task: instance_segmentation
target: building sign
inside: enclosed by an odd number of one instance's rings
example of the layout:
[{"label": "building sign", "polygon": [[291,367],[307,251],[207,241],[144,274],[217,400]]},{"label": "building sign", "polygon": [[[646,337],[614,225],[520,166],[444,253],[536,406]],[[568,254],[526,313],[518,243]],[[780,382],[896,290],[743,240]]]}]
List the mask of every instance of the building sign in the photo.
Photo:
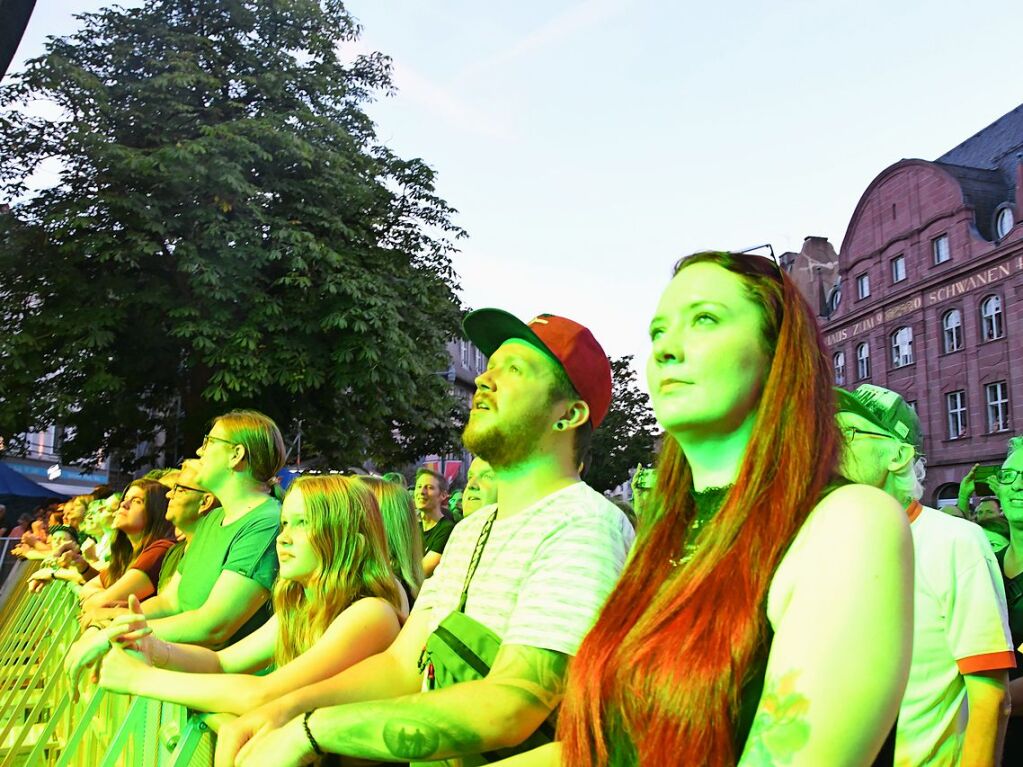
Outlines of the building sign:
[{"label": "building sign", "polygon": [[924,307],[929,307],[988,285],[995,284],[1015,274],[1023,273],[1023,254],[1008,262],[991,267],[930,291],[924,296],[918,295],[867,316],[846,327],[825,335],[825,342],[828,347],[834,345],[910,314]]}]

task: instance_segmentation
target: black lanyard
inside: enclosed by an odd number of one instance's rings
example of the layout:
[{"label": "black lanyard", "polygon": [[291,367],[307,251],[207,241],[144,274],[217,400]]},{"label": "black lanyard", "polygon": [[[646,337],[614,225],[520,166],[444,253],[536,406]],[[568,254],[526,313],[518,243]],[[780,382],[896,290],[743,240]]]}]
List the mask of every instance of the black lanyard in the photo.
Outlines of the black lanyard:
[{"label": "black lanyard", "polygon": [[487,542],[497,515],[498,511],[495,507],[495,509],[484,524],[479,537],[468,568],[457,612],[463,612],[466,605],[470,582],[475,573],[482,555],[483,550]]}]

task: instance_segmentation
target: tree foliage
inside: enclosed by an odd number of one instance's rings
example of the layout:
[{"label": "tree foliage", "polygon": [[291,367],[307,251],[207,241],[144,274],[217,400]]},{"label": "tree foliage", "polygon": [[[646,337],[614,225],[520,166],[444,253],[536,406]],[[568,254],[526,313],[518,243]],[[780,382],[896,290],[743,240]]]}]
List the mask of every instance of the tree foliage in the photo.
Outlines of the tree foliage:
[{"label": "tree foliage", "polygon": [[636,375],[632,367],[632,355],[611,360],[613,384],[611,405],[605,418],[592,437],[592,457],[585,475],[586,482],[600,492],[613,489],[629,479],[630,471],[638,465],[650,463],[653,459],[658,430],[656,420],[651,409],[648,395],[638,388]]},{"label": "tree foliage", "polygon": [[[143,8],[82,15],[80,32],[48,42],[47,52],[0,89],[0,204],[0,287],[0,434],[8,437],[55,422],[71,427],[63,458],[86,458],[98,451],[128,451],[163,430],[171,457],[192,453],[210,416],[236,406],[255,406],[276,418],[286,433],[303,421],[305,450],[344,465],[371,458],[390,464],[441,451],[458,437],[457,406],[438,372],[449,367],[444,342],[457,334],[461,310],[450,255],[463,232],[451,222],[452,208],[435,194],[434,173],[421,159],[402,159],[379,143],[363,106],[373,95],[391,92],[390,61],[378,52],[343,61],[339,55],[361,30],[339,0],[150,0]],[[57,181],[38,188],[39,171],[51,170],[57,157]]]}]

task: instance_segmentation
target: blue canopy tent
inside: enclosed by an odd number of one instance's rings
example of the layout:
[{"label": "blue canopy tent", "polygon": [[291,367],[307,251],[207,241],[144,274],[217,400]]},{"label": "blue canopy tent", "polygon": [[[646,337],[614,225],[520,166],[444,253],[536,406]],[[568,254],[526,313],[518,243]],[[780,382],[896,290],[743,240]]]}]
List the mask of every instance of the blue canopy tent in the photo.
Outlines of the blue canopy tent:
[{"label": "blue canopy tent", "polygon": [[17,472],[7,464],[0,462],[0,501],[7,509],[6,519],[0,522],[0,524],[10,527],[16,519],[19,514],[33,509],[41,505],[47,500],[64,500],[67,496],[49,489]]}]

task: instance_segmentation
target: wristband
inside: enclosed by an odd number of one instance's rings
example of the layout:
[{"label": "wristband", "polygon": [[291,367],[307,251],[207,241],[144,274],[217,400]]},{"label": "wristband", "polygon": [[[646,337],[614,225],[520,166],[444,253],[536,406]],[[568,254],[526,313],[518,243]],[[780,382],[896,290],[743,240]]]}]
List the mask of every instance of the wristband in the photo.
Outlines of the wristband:
[{"label": "wristband", "polygon": [[324,756],[325,752],[322,750],[312,734],[308,722],[313,711],[309,710],[304,714],[302,722],[304,730],[308,740],[317,756]]}]

